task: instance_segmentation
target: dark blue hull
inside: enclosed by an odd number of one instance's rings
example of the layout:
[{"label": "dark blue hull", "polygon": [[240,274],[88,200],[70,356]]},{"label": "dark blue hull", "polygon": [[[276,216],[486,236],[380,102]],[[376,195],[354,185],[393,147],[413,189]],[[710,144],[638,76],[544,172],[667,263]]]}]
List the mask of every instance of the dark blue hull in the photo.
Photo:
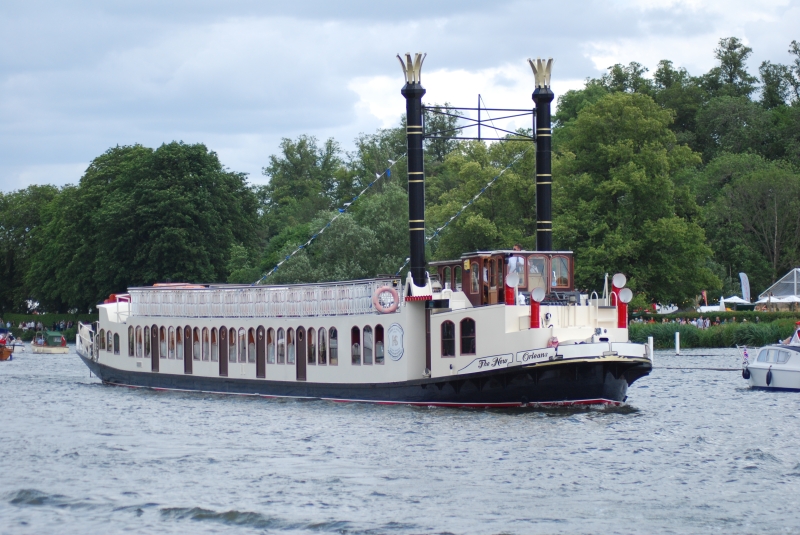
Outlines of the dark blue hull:
[{"label": "dark blue hull", "polygon": [[532,404],[574,404],[621,403],[625,401],[628,386],[640,377],[648,374],[652,368],[649,361],[638,359],[627,362],[608,362],[596,361],[566,362],[544,366],[518,366],[471,375],[469,379],[460,376],[389,383],[322,383],[182,375],[119,370],[80,356],[90,369],[106,384],[146,388],[279,397],[437,406],[486,407],[500,406],[517,407]]}]

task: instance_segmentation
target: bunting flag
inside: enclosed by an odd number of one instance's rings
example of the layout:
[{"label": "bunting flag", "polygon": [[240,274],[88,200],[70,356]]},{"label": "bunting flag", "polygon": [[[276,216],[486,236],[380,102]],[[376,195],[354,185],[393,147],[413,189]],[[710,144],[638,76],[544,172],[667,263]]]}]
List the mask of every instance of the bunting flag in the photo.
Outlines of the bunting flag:
[{"label": "bunting flag", "polygon": [[391,178],[391,168],[400,160],[406,156],[405,153],[396,160],[388,159],[389,167],[382,173],[376,173],[376,178],[371,182],[359,193],[348,202],[344,203],[343,206],[337,209],[337,214],[321,229],[310,237],[308,241],[298,247],[291,253],[287,255],[272,269],[265,274],[257,281],[252,284],[257,285],[279,269],[279,267],[299,252],[307,247],[327,229],[342,215],[362,196],[376,183],[385,176]]},{"label": "bunting flag", "polygon": [[[425,242],[426,244],[441,233],[448,225],[460,215],[470,206],[489,188],[513,165],[527,153],[535,145],[530,145],[527,149],[513,158],[511,162],[504,168],[493,178],[455,214],[440,227],[430,236],[426,238]],[[399,276],[401,272],[406,266],[410,262],[410,258],[406,258],[406,260],[403,264],[396,272],[396,276]]]}]

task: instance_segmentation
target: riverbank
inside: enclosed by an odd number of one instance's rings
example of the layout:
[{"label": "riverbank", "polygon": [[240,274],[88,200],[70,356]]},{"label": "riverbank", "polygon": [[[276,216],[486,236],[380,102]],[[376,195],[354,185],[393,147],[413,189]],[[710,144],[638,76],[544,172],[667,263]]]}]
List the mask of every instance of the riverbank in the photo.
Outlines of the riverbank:
[{"label": "riverbank", "polygon": [[705,329],[701,329],[689,324],[682,325],[675,323],[631,323],[629,327],[629,337],[632,342],[645,343],[651,335],[654,340],[654,347],[661,349],[672,348],[675,344],[675,332],[680,332],[680,344],[682,348],[726,348],[738,346],[761,346],[773,343],[786,338],[792,333],[797,319],[784,317],[773,321],[736,323],[727,323]]},{"label": "riverbank", "polygon": [[90,323],[98,321],[98,314],[43,314],[37,315],[8,313],[3,315],[2,320],[5,322],[11,322],[12,326],[11,331],[14,336],[24,341],[31,341],[35,333],[35,329],[23,330],[19,328],[20,323],[37,323],[41,322],[44,326],[45,330],[52,330],[54,324],[59,324],[62,320],[66,323],[72,321],[73,327],[69,329],[64,329],[61,333],[69,343],[74,343],[77,332],[77,322]]}]

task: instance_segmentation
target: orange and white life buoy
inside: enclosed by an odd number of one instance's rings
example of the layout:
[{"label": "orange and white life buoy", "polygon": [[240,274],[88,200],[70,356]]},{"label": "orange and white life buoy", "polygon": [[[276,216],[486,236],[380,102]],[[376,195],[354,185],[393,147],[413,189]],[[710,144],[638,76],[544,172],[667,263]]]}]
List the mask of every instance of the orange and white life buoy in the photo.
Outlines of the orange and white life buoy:
[{"label": "orange and white life buoy", "polygon": [[[388,286],[378,287],[374,293],[372,299],[373,304],[379,312],[385,314],[394,312],[397,310],[399,302],[399,297],[398,292],[393,288]],[[391,294],[392,302],[389,304],[382,304],[381,295],[387,292]]]}]

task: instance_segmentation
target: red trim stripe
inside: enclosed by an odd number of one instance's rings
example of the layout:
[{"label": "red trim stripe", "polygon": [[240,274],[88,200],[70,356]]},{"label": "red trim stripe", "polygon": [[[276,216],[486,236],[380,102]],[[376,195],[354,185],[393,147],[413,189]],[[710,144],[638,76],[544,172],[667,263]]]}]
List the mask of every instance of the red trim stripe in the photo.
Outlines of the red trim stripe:
[{"label": "red trim stripe", "polygon": [[404,301],[423,301],[432,300],[432,296],[406,296]]}]

